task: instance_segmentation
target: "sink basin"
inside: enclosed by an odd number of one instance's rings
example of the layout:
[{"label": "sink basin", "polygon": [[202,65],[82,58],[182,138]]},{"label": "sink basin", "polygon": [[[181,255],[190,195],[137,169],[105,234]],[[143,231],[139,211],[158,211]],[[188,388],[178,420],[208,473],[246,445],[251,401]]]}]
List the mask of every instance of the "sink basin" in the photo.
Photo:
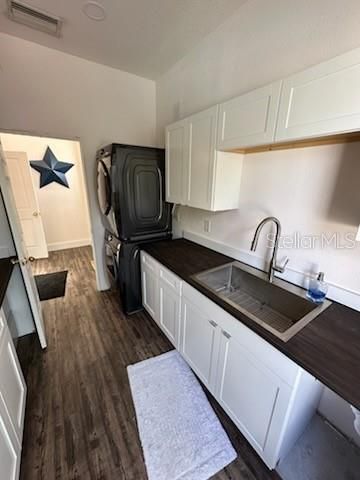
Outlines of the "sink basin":
[{"label": "sink basin", "polygon": [[305,291],[301,288],[288,283],[277,278],[271,284],[267,279],[267,275],[263,272],[239,262],[234,262],[205,271],[192,277],[195,281],[235,308],[285,342],[307,325],[312,320],[332,304],[327,299],[321,304],[317,304],[307,299]]}]

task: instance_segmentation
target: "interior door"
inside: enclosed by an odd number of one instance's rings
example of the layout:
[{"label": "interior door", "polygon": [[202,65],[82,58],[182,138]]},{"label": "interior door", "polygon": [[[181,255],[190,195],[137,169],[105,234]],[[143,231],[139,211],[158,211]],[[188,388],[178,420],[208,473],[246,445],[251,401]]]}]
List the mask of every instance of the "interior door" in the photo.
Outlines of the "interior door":
[{"label": "interior door", "polygon": [[16,206],[20,220],[24,241],[30,256],[37,258],[43,258],[48,257],[48,251],[43,224],[39,209],[38,200],[33,186],[30,167],[26,152],[20,152],[10,151],[5,153],[5,156]]},{"label": "interior door", "polygon": [[16,207],[16,203],[13,195],[11,182],[6,162],[0,141],[0,187],[7,213],[18,258],[19,263],[28,297],[39,339],[42,348],[46,348],[47,344],[41,306],[38,292],[32,272],[31,266],[29,262],[29,256],[22,234],[21,224]]}]

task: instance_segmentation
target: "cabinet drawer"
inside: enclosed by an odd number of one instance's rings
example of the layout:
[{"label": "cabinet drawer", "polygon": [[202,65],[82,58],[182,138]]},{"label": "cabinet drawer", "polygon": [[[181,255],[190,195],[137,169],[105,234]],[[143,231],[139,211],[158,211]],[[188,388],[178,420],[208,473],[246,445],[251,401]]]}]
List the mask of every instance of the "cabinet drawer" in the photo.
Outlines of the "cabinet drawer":
[{"label": "cabinet drawer", "polygon": [[219,325],[224,332],[236,338],[239,343],[253,356],[259,361],[290,386],[294,385],[300,371],[300,367],[241,322],[220,307],[188,284],[184,283],[183,290],[183,294],[185,295],[203,311],[219,324]]},{"label": "cabinet drawer", "polygon": [[181,286],[182,282],[179,277],[178,277],[173,273],[163,266],[161,264],[159,267],[159,273],[160,279],[164,284],[175,292],[179,294],[181,294]]}]

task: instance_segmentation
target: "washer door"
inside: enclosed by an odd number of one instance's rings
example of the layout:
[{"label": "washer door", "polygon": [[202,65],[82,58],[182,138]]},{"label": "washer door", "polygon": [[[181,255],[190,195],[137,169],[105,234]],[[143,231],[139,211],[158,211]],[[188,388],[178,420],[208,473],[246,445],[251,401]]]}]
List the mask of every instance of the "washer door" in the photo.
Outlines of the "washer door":
[{"label": "washer door", "polygon": [[97,179],[97,189],[99,205],[101,211],[103,215],[107,216],[112,208],[111,201],[112,195],[111,188],[111,184],[110,173],[104,161],[100,159],[98,160]]}]

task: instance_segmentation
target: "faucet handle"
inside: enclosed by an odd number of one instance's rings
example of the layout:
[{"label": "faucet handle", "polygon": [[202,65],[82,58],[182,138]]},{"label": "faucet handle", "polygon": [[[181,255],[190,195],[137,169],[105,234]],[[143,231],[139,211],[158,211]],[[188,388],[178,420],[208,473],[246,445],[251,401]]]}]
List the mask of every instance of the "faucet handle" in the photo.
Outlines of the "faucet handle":
[{"label": "faucet handle", "polygon": [[273,269],[277,272],[282,273],[284,273],[285,270],[287,265],[289,262],[289,258],[287,257],[285,257],[285,259],[282,265],[274,265]]}]

